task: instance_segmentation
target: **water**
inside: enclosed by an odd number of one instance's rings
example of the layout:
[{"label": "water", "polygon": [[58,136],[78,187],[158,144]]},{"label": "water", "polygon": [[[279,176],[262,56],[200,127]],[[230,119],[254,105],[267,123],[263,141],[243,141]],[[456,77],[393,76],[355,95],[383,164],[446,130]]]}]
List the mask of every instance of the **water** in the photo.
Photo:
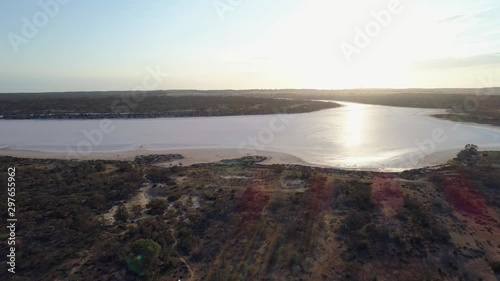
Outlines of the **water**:
[{"label": "water", "polygon": [[69,150],[98,152],[130,151],[139,149],[148,150],[168,150],[198,148],[231,148],[264,150],[287,153],[298,157],[311,164],[349,168],[372,169],[394,169],[420,167],[432,164],[432,158],[445,152],[456,151],[471,143],[478,145],[482,148],[500,150],[500,129],[489,126],[462,124],[434,118],[428,114],[443,112],[437,110],[342,103],[344,107],[303,114],[213,117],[111,120],[114,130],[109,133],[103,133],[99,126],[99,120],[0,120],[0,148],[11,150],[30,150],[48,152],[65,152]]}]

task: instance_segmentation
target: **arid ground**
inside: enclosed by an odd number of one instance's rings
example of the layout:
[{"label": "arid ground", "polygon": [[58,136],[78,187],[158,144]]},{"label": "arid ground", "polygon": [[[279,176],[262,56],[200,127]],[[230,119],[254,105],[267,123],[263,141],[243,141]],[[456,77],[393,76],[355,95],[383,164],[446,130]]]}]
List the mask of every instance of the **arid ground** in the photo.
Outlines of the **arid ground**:
[{"label": "arid ground", "polygon": [[218,163],[168,166],[168,162],[182,159],[181,155],[143,156],[131,161],[66,161],[1,157],[0,162],[3,171],[12,166],[17,168],[17,202],[20,225],[17,235],[18,258],[16,280],[135,280],[396,280],[497,280],[500,272],[500,152],[481,152],[463,155],[447,165],[398,173],[360,172],[292,165],[261,165],[262,157],[247,157]]}]

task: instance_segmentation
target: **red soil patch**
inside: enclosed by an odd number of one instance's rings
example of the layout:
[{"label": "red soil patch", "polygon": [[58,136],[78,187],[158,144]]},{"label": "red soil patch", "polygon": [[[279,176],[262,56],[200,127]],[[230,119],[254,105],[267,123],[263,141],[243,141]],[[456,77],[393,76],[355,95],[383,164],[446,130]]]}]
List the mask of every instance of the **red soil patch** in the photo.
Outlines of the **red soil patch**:
[{"label": "red soil patch", "polygon": [[310,188],[304,193],[305,202],[310,210],[316,211],[320,211],[324,210],[329,209],[333,201],[334,191],[333,187],[327,184],[327,179],[324,177],[316,177],[311,180]]},{"label": "red soil patch", "polygon": [[269,201],[270,197],[263,192],[256,189],[252,187],[248,187],[238,199],[235,206],[236,212],[247,212],[253,214],[260,214]]},{"label": "red soil patch", "polygon": [[378,175],[373,178],[372,187],[372,199],[385,215],[390,217],[395,215],[402,209],[404,201],[403,196],[399,182],[393,178],[385,176],[379,177]]},{"label": "red soil patch", "polygon": [[489,214],[488,205],[485,199],[475,189],[470,180],[462,175],[440,175],[441,183],[441,187],[442,187],[446,198],[450,203],[455,211],[465,216],[473,216],[476,220],[477,223],[486,224],[480,220],[495,221]]}]

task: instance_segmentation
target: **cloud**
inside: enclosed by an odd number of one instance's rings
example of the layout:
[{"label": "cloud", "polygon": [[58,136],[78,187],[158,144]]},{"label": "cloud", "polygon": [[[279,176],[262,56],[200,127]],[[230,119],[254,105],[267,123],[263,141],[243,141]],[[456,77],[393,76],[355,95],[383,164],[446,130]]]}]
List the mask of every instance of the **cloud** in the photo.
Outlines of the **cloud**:
[{"label": "cloud", "polygon": [[442,20],[439,20],[438,23],[444,23],[452,21],[463,18],[467,15],[465,14],[462,14],[458,15],[452,16]]},{"label": "cloud", "polygon": [[260,61],[265,60],[269,60],[269,58],[267,57],[259,56],[255,56],[257,57],[252,57],[253,60],[262,60]]},{"label": "cloud", "polygon": [[424,60],[411,64],[409,68],[416,69],[422,69],[457,68],[474,67],[478,66],[489,65],[500,65],[500,52],[495,53],[483,54],[474,56],[455,58],[445,58],[428,60]]},{"label": "cloud", "polygon": [[498,6],[493,6],[495,7],[490,7],[475,11],[475,12],[460,14],[449,17],[438,21],[438,23],[445,23],[457,21],[462,20],[479,17],[483,14],[484,14],[492,10],[498,9],[500,7]]}]

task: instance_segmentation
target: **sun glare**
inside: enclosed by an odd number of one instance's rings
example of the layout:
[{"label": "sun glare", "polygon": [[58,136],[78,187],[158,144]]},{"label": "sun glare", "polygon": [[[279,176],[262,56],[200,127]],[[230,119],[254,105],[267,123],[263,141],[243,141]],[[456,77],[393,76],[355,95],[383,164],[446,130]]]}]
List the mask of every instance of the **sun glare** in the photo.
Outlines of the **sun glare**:
[{"label": "sun glare", "polygon": [[365,118],[363,109],[361,108],[366,105],[353,105],[351,110],[347,112],[345,119],[343,131],[344,137],[343,136],[344,141],[344,145],[348,148],[355,148],[360,146],[363,142],[363,129],[365,124]]}]

